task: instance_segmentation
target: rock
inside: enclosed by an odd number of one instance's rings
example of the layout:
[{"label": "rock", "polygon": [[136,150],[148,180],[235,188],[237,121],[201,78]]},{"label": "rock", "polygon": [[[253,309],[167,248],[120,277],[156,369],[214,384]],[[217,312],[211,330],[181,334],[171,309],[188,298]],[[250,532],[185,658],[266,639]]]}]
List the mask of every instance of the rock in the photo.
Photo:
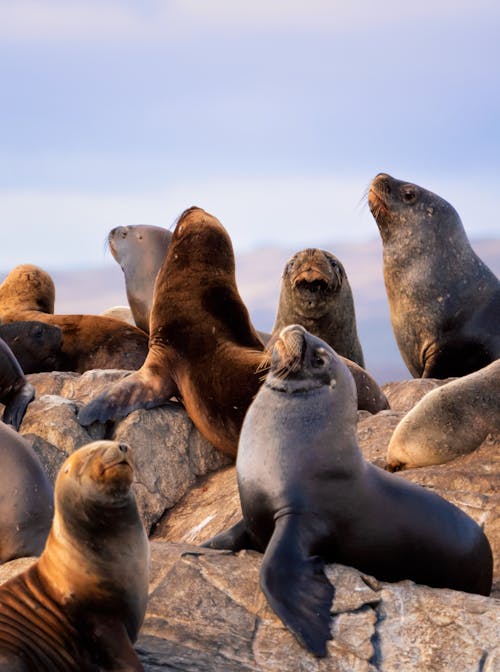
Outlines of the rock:
[{"label": "rock", "polygon": [[412,408],[429,392],[455,379],[451,378],[449,379],[414,379],[387,383],[382,386],[382,390],[386,396],[392,410],[406,413]]},{"label": "rock", "polygon": [[[500,600],[448,590],[436,590],[407,581],[392,584],[380,582],[353,569],[339,565],[327,565],[327,577],[335,587],[335,596],[332,606],[332,639],[329,643],[327,659],[317,659],[302,648],[270,608],[259,586],[260,553],[245,551],[235,554],[204,549],[188,545],[154,541],[151,546],[152,555],[149,600],[145,619],[136,647],[146,672],[169,670],[196,672],[388,672],[420,672],[427,670],[434,672],[496,670],[500,661]],[[0,566],[0,584],[26,568],[35,559],[21,559]]]},{"label": "rock", "polygon": [[360,419],[357,426],[357,437],[360,449],[362,450],[364,458],[382,468],[386,467],[386,460],[387,448],[392,435],[396,427],[404,416],[403,412],[391,409]]},{"label": "rock", "polygon": [[180,404],[172,402],[156,409],[135,411],[122,420],[104,425],[97,423],[88,428],[83,428],[78,422],[76,416],[79,407],[109,384],[126,376],[130,372],[114,370],[101,371],[95,370],[81,375],[73,373],[42,373],[29,376],[36,390],[36,399],[29,406],[19,432],[28,437],[51,479],[55,479],[59,468],[66,456],[78,448],[94,440],[108,438],[127,442],[133,447],[136,464],[136,480],[134,488],[143,522],[148,530],[161,518],[167,509],[173,507],[196,481],[198,477],[230,463],[230,459],[212,447],[198,432]]}]

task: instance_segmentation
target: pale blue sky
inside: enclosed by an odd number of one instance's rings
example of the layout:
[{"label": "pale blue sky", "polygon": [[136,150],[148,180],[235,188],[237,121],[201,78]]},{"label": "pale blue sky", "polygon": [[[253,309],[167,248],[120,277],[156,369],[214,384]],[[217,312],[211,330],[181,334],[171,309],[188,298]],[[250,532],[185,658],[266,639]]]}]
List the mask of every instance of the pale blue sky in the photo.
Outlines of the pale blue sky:
[{"label": "pale blue sky", "polygon": [[1,223],[0,270],[28,261],[52,269],[114,262],[103,251],[103,241],[112,226],[141,223],[169,226],[182,209],[196,203],[221,218],[239,252],[269,242],[300,246],[378,236],[375,224],[361,200],[371,178],[381,170],[439,192],[459,210],[470,237],[498,236],[500,221],[500,4],[495,0],[446,0],[403,3],[398,0],[252,0],[0,0],[0,215]]}]

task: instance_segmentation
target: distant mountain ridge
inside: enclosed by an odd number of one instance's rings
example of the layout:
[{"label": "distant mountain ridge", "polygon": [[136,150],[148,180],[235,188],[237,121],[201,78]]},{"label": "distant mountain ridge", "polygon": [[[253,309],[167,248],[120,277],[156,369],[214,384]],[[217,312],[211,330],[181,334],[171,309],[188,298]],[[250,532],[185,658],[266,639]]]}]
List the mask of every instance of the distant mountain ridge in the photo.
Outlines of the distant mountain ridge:
[{"label": "distant mountain ridge", "polygon": [[[397,348],[392,332],[382,270],[382,245],[379,239],[358,243],[327,243],[321,247],[334,253],[345,266],[354,295],[359,335],[365,355],[367,368],[380,383],[403,379],[410,377]],[[281,275],[286,262],[298,249],[284,247],[263,247],[236,256],[237,281],[240,292],[249,310],[254,324],[258,328],[269,332],[272,328],[280,290]],[[85,270],[48,271],[52,275],[56,288],[56,313],[99,313],[113,305],[127,305],[123,274],[119,266],[115,265]],[[472,247],[493,272],[500,276],[500,239],[472,240]]]}]

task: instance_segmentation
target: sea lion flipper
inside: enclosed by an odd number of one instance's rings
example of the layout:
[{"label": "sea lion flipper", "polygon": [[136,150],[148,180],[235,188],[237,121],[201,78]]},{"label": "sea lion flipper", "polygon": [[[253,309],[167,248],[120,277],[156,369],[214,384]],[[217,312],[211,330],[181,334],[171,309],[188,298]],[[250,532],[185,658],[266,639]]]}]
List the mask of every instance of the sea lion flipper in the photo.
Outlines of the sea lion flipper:
[{"label": "sea lion flipper", "polygon": [[105,423],[109,420],[123,418],[133,411],[142,408],[147,409],[159,406],[167,402],[176,393],[176,385],[170,376],[166,375],[159,376],[143,368],[113,384],[79,411],[77,418],[79,423],[85,427],[95,422]]},{"label": "sea lion flipper", "polygon": [[279,517],[276,522],[275,529],[266,550],[260,572],[260,585],[274,611],[302,644],[312,653],[319,657],[325,657],[327,653],[326,643],[331,638],[330,625],[331,617],[330,613],[331,605],[334,595],[334,588],[325,575],[323,560],[317,556],[307,556],[300,541],[304,535],[300,533],[300,519],[293,514]]},{"label": "sea lion flipper", "polygon": [[35,397],[35,389],[31,384],[26,382],[17,393],[11,396],[6,404],[3,417],[3,422],[12,426],[17,430],[19,430],[28,405]]},{"label": "sea lion flipper", "polygon": [[236,524],[224,531],[216,535],[202,544],[202,547],[223,550],[229,550],[236,552],[245,549],[259,550],[254,543],[248,532],[244,519],[240,519]]}]

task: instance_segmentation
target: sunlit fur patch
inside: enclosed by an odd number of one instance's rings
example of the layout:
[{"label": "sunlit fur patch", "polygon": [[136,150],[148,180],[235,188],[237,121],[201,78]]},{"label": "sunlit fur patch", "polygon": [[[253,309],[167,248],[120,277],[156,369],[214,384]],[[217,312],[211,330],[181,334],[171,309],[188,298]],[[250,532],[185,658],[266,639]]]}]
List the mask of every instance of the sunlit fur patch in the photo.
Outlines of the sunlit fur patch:
[{"label": "sunlit fur patch", "polygon": [[292,373],[296,373],[301,370],[305,348],[304,329],[295,325],[292,327],[287,327],[282,330],[278,339],[275,344],[272,359],[272,369],[273,375],[277,378],[284,379]]},{"label": "sunlit fur patch", "polygon": [[377,220],[386,216],[389,211],[387,205],[377,188],[376,183],[372,183],[369,190],[368,195],[368,203],[371,211],[375,219]]}]

